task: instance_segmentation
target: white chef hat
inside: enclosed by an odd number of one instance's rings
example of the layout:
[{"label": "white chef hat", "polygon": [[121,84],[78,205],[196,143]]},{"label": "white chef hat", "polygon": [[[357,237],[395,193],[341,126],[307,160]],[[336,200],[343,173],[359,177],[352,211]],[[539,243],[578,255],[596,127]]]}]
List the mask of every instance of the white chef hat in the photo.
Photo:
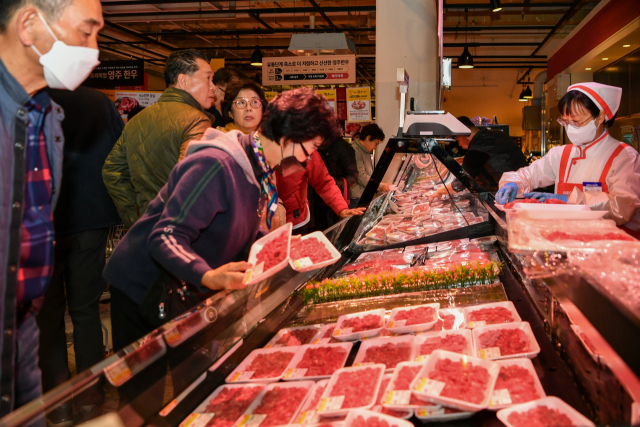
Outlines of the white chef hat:
[{"label": "white chef hat", "polygon": [[605,112],[606,119],[611,120],[615,115],[619,108],[621,100],[622,92],[622,88],[602,84],[594,82],[586,82],[584,83],[580,83],[569,86],[567,92],[574,90],[580,91],[589,97],[596,105],[600,110]]}]

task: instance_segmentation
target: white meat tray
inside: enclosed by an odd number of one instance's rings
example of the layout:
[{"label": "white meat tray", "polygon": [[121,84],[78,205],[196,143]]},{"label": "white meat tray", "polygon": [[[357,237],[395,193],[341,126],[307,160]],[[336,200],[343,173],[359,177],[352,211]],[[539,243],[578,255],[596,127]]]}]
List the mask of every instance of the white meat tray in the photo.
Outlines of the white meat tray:
[{"label": "white meat tray", "polygon": [[297,366],[303,358],[307,349],[316,349],[324,347],[331,348],[342,348],[345,352],[345,354],[341,364],[338,369],[343,368],[352,349],[353,343],[349,342],[344,342],[342,343],[330,344],[306,345],[300,346],[299,350],[294,357],[287,368],[283,376],[283,380],[287,381],[304,380],[317,380],[330,378],[333,373],[328,375],[314,376],[300,376],[296,369]]},{"label": "white meat tray", "polygon": [[306,272],[322,268],[335,263],[341,258],[341,254],[335,247],[326,237],[322,231],[318,231],[299,237],[303,240],[306,240],[310,238],[316,238],[322,243],[331,254],[332,258],[328,260],[313,264],[308,257],[297,260],[289,259],[289,263],[292,268],[293,269],[299,272]]},{"label": "white meat tray", "polygon": [[[395,345],[405,345],[410,347],[409,357],[406,361],[412,361],[414,356],[414,350],[415,336],[411,335],[400,335],[402,336],[385,337],[373,339],[368,339],[362,342],[360,346],[353,362],[353,366],[362,366],[363,361],[369,348],[374,347],[381,346],[388,343],[391,343]],[[396,367],[386,367],[385,372],[390,373],[394,371]],[[372,365],[375,363],[367,362],[364,365]]]},{"label": "white meat tray", "polygon": [[321,392],[315,405],[312,405],[312,400],[319,388],[328,386],[329,381],[330,380],[326,379],[316,382],[304,402],[295,418],[295,424],[314,424],[319,422],[320,418],[316,411],[317,407],[317,403],[319,403],[322,392]]},{"label": "white meat tray", "polygon": [[279,376],[269,378],[251,379],[251,377],[245,378],[244,372],[246,372],[246,368],[251,365],[254,359],[260,354],[269,354],[279,352],[283,352],[290,353],[294,355],[299,351],[300,347],[283,347],[279,348],[257,349],[252,351],[227,377],[225,381],[228,383],[265,383],[276,382],[282,379],[283,376],[286,371],[286,367]]},{"label": "white meat tray", "polygon": [[[253,267],[247,270],[244,281],[246,286],[256,284],[272,276],[283,269],[288,265],[290,253],[290,246],[292,230],[292,223],[288,223],[283,226],[257,240],[251,247],[248,262],[252,264]],[[257,265],[257,255],[262,249],[262,248],[283,235],[283,234],[287,235],[288,240],[286,257],[276,265],[265,271],[263,269],[264,264],[262,262]]]},{"label": "white meat tray", "polygon": [[482,309],[491,308],[505,308],[509,310],[513,318],[513,322],[520,322],[521,318],[515,308],[514,304],[510,301],[506,301],[502,302],[498,302],[465,307],[463,310],[465,315],[465,324],[467,328],[473,328],[477,327],[486,326],[487,324],[483,321],[472,322],[470,316],[472,312]]},{"label": "white meat tray", "polygon": [[295,346],[308,344],[313,342],[318,336],[318,335],[324,326],[323,324],[316,324],[314,325],[308,325],[296,327],[292,327],[280,329],[276,335],[266,344],[264,348],[271,348],[288,347],[282,344],[276,344],[283,336],[286,333],[292,330],[311,329],[315,329],[316,333],[311,339],[308,343],[302,343]]},{"label": "white meat tray", "polygon": [[[530,359],[526,358],[516,358],[514,359],[501,360],[496,362],[502,367],[517,365],[518,366],[527,369],[530,374],[534,380],[534,386],[540,398],[546,397],[546,394],[538,376],[532,363]],[[489,405],[489,410],[497,410],[515,405],[516,404],[494,404],[494,397],[493,395]],[[494,388],[494,395],[500,392]]]},{"label": "white meat tray", "polygon": [[[453,315],[455,318],[454,323],[452,328],[447,330],[455,330],[462,329],[466,328],[466,324],[465,320],[464,311],[460,308],[439,308],[438,314],[439,320],[443,321],[443,324],[441,330],[445,330],[444,325],[444,319],[443,319],[444,315]],[[434,324],[434,330],[436,330],[435,328],[439,326]]]},{"label": "white meat tray", "polygon": [[[528,322],[514,322],[512,323],[507,323],[491,325],[475,328],[472,332],[475,351],[478,357],[494,360],[498,360],[521,357],[532,358],[536,356],[540,352],[540,348]],[[487,354],[480,342],[480,336],[489,331],[497,329],[520,329],[525,333],[529,340],[530,344],[530,351],[524,353],[496,356],[492,356],[491,354]]]},{"label": "white meat tray", "polygon": [[604,217],[608,211],[592,211],[588,205],[577,205],[567,204],[563,205],[557,204],[549,204],[543,203],[539,204],[523,203],[514,205],[515,212],[522,212],[530,218],[534,219],[553,220],[557,219],[572,220],[596,220]]},{"label": "white meat tray", "polygon": [[[433,422],[443,422],[466,419],[474,415],[474,412],[456,410],[439,405],[435,405],[428,407],[422,407],[414,410],[416,417],[424,423]],[[447,409],[454,412],[446,413]]]},{"label": "white meat tray", "polygon": [[329,330],[334,329],[335,329],[336,323],[333,323],[329,324],[325,324],[321,330],[318,333],[314,339],[311,343],[312,344],[328,344],[332,341],[332,337],[330,333],[328,337],[324,338],[323,337]]},{"label": "white meat tray", "polygon": [[[372,408],[375,404],[378,393],[385,369],[385,365],[380,364],[357,367],[342,368],[336,371],[332,376],[329,383],[325,389],[318,407],[318,413],[322,416],[343,415],[355,409],[367,409]],[[376,385],[372,390],[366,390],[371,392],[371,398],[363,406],[347,408],[339,407],[331,407],[332,405],[331,393],[338,380],[340,374],[344,372],[354,372],[360,370],[373,369],[378,372],[377,381],[373,381]]]},{"label": "white meat tray", "polygon": [[571,420],[574,425],[582,427],[595,427],[595,424],[572,407],[560,399],[554,396],[549,396],[544,398],[503,409],[497,412],[498,419],[508,427],[526,427],[509,423],[508,418],[512,413],[517,412],[521,413],[526,412],[538,406],[545,406],[551,409],[555,409],[564,414]]},{"label": "white meat tray", "polygon": [[275,388],[307,388],[307,393],[303,399],[301,399],[300,404],[292,412],[290,419],[278,425],[284,425],[291,424],[295,419],[299,411],[315,384],[313,381],[299,381],[301,382],[287,383],[275,383],[267,385],[245,412],[242,418],[244,418],[244,422],[242,422],[238,425],[251,424],[251,422],[247,422],[247,417],[254,415],[258,415],[253,413],[260,405],[264,397],[267,393]]},{"label": "white meat tray", "polygon": [[[405,307],[399,307],[392,309],[390,316],[385,328],[393,333],[400,334],[417,333],[429,330],[434,326],[438,319],[438,312],[440,305],[439,303],[428,304]],[[424,323],[405,326],[405,320],[395,321],[394,318],[400,312],[416,309],[421,307],[430,307],[434,309],[434,313],[435,315],[433,321]]]},{"label": "white meat tray", "polygon": [[[209,420],[213,419],[215,415],[206,411],[210,401],[213,399],[225,389],[229,389],[251,387],[257,387],[261,389],[261,393],[264,390],[265,384],[226,384],[218,387],[205,399],[201,403],[180,425],[180,427],[186,427],[197,426],[200,419],[204,419],[208,415]],[[247,408],[251,405],[252,401]],[[256,398],[259,396],[259,393]]]},{"label": "white meat tray", "polygon": [[[395,384],[401,369],[406,366],[411,367],[421,367],[425,364],[421,362],[403,362],[398,364],[397,368],[394,372],[383,394],[380,404],[384,407],[389,409],[402,410],[406,410],[417,409],[421,405],[412,405],[408,403],[404,404],[396,403],[392,402],[393,396],[388,393],[397,391]],[[398,389],[402,391],[406,390],[410,392],[410,389]]]},{"label": "white meat tray", "polygon": [[[364,338],[370,338],[378,336],[384,327],[385,321],[385,309],[377,309],[368,311],[344,315],[339,317],[336,323],[336,327],[332,333],[332,337],[341,341],[350,341],[361,340]],[[353,333],[349,331],[341,329],[343,322],[348,319],[359,317],[363,317],[370,314],[377,315],[380,319],[380,327],[378,328]]]},{"label": "white meat tray", "polygon": [[413,423],[404,420],[399,418],[393,417],[376,412],[367,410],[356,409],[349,412],[344,424],[344,427],[350,427],[354,421],[358,416],[362,416],[365,422],[365,424],[369,424],[368,419],[375,418],[386,421],[390,427],[413,427]]},{"label": "white meat tray", "polygon": [[445,330],[434,332],[428,332],[416,335],[414,354],[414,360],[420,362],[424,362],[428,359],[429,355],[421,354],[420,347],[428,340],[437,337],[443,338],[443,337],[451,335],[459,335],[465,338],[467,342],[467,348],[460,354],[465,354],[469,356],[475,357],[475,354],[473,344],[473,337],[470,329],[459,329],[457,330]]}]

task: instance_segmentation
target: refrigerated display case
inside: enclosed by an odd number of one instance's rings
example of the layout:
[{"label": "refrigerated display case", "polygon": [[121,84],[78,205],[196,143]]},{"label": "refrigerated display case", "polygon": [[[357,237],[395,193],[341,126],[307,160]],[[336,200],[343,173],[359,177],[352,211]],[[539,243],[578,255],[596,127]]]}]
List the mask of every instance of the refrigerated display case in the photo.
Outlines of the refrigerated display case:
[{"label": "refrigerated display case", "polygon": [[[339,262],[318,270],[299,273],[288,267],[260,283],[226,295],[215,296],[57,388],[0,420],[2,426],[28,425],[67,402],[80,401],[100,387],[108,395],[102,409],[117,413],[117,422],[127,426],[236,425],[258,422],[250,418],[234,418],[257,406],[241,400],[248,396],[219,386],[245,380],[236,368],[255,350],[269,345],[282,328],[312,325],[325,333],[341,316],[379,309],[387,315],[401,307],[436,304],[455,319],[465,308],[487,303],[510,303],[520,320],[528,323],[540,351],[530,360],[547,396],[557,396],[580,413],[599,424],[631,425],[637,418],[635,403],[640,397],[637,335],[640,330],[637,314],[621,305],[620,301],[593,284],[594,278],[562,273],[543,279],[529,277],[531,257],[509,251],[505,214],[494,209],[491,195],[483,191],[433,139],[423,138],[391,138],[365,190],[360,205],[369,207],[363,216],[345,219],[324,232],[341,254]],[[407,238],[400,241],[388,238],[386,230],[371,244],[366,235],[383,221],[401,217],[412,223],[419,223],[412,209],[396,203],[414,189],[420,189],[416,200],[428,196],[429,186],[439,186],[458,180],[465,189],[442,200],[450,205],[448,215],[456,217],[455,226],[424,229],[407,228]],[[465,414],[464,425],[500,425],[494,411],[486,410]],[[435,415],[417,409],[409,419],[414,424],[446,417],[461,418],[460,413]],[[470,262],[454,257],[456,244],[483,254]],[[542,265],[550,266],[567,254],[535,253],[534,257]],[[352,344],[344,366],[352,366],[362,345],[360,340]],[[388,194],[376,195],[376,188],[383,179],[397,188]],[[244,390],[250,397],[265,396],[260,380],[254,383],[247,383],[260,389]],[[380,270],[384,256],[395,254],[400,258]],[[226,400],[217,397],[222,392],[237,405],[232,409],[220,405]],[[354,290],[336,285],[355,282],[367,289]],[[336,284],[333,292],[317,292],[328,283]],[[367,275],[363,260],[378,268]],[[316,386],[304,383],[306,392],[313,394]],[[349,270],[354,263],[361,272]],[[469,224],[471,215],[479,221]],[[300,416],[304,408],[295,408]]]}]

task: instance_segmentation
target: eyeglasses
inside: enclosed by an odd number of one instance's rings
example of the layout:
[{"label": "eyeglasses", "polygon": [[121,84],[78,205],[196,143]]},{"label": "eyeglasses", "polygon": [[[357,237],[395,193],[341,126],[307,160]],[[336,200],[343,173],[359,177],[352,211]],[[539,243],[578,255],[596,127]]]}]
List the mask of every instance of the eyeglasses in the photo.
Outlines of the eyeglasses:
[{"label": "eyeglasses", "polygon": [[300,143],[300,146],[307,159],[308,160],[309,160],[311,156],[306,149],[302,143]]},{"label": "eyeglasses", "polygon": [[222,93],[226,93],[226,91],[220,87],[218,86],[216,86],[216,90],[218,91],[218,90],[222,92]]},{"label": "eyeglasses", "polygon": [[261,100],[257,99],[253,99],[250,101],[244,98],[237,98],[237,99],[233,101],[237,109],[242,110],[246,108],[248,104],[250,104],[252,108],[257,109],[262,107],[262,103]]},{"label": "eyeglasses", "polygon": [[571,121],[567,121],[563,120],[561,117],[557,119],[557,122],[563,126],[564,127],[570,126],[574,128],[575,129],[577,129],[581,127],[585,124],[592,120],[593,120],[593,118],[589,118],[585,120],[582,122]]}]

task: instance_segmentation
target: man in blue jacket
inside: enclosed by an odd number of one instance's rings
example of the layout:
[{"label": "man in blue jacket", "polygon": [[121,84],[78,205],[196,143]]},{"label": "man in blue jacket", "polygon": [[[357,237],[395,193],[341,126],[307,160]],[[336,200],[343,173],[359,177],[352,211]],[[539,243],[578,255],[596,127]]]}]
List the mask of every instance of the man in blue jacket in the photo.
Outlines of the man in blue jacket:
[{"label": "man in blue jacket", "polygon": [[53,268],[53,250],[54,246],[53,213],[60,187],[63,146],[61,123],[64,117],[62,109],[42,90],[46,87],[74,90],[85,80],[98,63],[97,35],[103,24],[100,0],[1,0],[0,5],[0,332],[0,417],[41,395],[41,380],[38,365],[38,330],[35,317],[41,297],[49,281]]}]

